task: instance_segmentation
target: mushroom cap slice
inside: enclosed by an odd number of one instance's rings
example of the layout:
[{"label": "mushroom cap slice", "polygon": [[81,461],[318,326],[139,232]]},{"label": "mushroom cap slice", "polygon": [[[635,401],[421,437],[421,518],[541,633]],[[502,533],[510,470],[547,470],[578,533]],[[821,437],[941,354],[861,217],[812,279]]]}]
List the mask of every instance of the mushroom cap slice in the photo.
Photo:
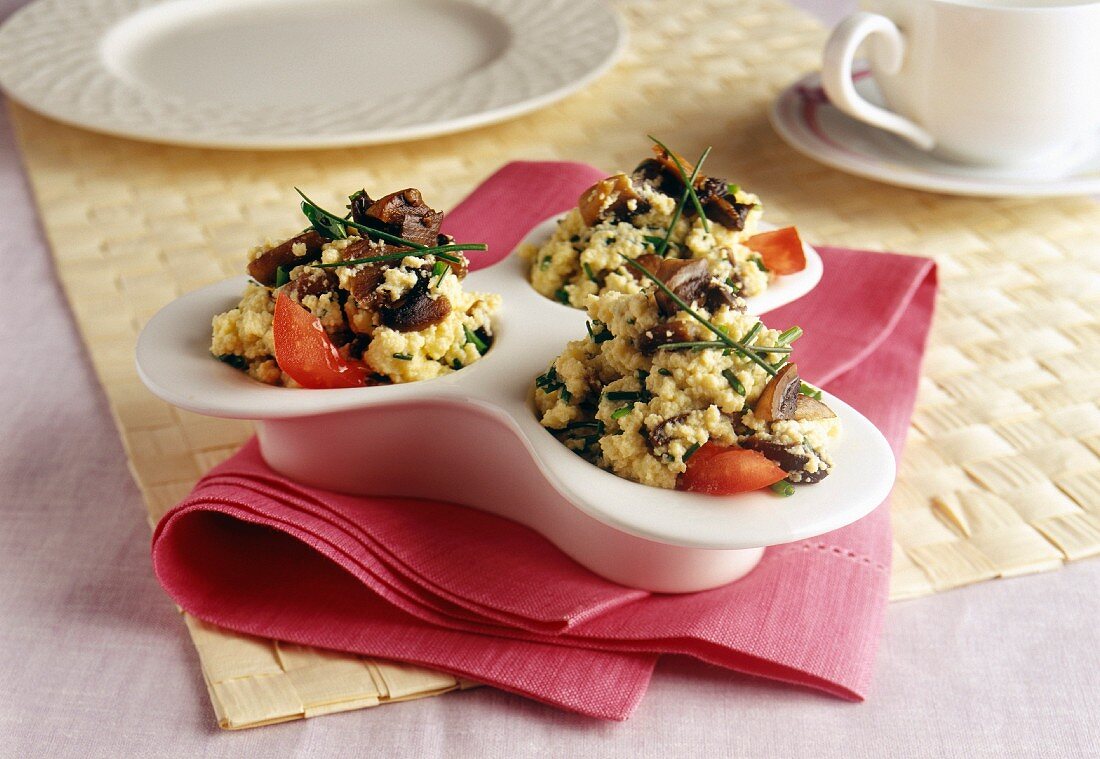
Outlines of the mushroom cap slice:
[{"label": "mushroom cap slice", "polygon": [[801,382],[795,364],[787,364],[769,381],[757,401],[754,411],[755,418],[764,421],[773,421],[793,419],[800,394]]},{"label": "mushroom cap slice", "polygon": [[[621,218],[628,218],[634,213],[648,209],[648,204],[635,190],[630,178],[625,174],[620,173],[604,179],[598,182],[583,193],[578,200],[578,208],[586,225],[593,226],[602,218],[611,215]],[[629,204],[634,201],[633,207]]]},{"label": "mushroom cap slice", "polygon": [[836,414],[823,402],[803,394],[799,393],[796,402],[793,418],[799,421],[814,421],[835,418]]}]

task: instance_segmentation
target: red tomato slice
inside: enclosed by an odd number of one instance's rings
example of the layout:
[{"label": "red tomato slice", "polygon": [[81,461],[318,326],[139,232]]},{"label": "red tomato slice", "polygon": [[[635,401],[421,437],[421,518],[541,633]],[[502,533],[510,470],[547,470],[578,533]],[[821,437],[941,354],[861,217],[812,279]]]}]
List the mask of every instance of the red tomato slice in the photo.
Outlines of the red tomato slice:
[{"label": "red tomato slice", "polygon": [[678,488],[686,491],[716,495],[725,495],[752,491],[769,486],[785,478],[787,473],[758,451],[735,448],[722,448],[713,446],[719,450],[710,452],[701,459],[696,459],[710,444],[699,449],[689,460],[687,471],[681,475]]},{"label": "red tomato slice", "polygon": [[365,385],[367,370],[362,362],[347,362],[339,354],[317,317],[291,299],[285,291],[280,291],[276,301],[273,325],[275,357],[280,369],[305,388],[316,389],[358,387]]},{"label": "red tomato slice", "polygon": [[807,266],[803,245],[796,228],[794,226],[757,234],[746,240],[745,245],[761,255],[765,267],[776,274],[781,275],[792,274],[803,270]]}]

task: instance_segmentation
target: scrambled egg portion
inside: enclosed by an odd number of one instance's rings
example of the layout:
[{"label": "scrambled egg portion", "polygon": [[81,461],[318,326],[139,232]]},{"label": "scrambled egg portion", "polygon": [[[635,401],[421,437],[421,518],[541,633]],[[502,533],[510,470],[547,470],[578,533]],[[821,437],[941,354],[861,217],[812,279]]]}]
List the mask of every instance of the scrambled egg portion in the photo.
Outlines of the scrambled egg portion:
[{"label": "scrambled egg portion", "polygon": [[[627,479],[661,488],[674,488],[692,453],[708,441],[729,447],[751,439],[776,442],[785,452],[805,454],[806,462],[796,458],[799,470],[822,472],[832,465],[827,450],[829,440],[840,434],[837,419],[767,422],[756,419],[752,408],[771,379],[770,373],[737,351],[719,347],[640,350],[655,332],[671,327],[681,341],[714,342],[714,334],[682,310],[667,318],[661,314],[650,285],[633,292],[606,291],[586,296],[589,335],[569,343],[544,374],[536,380],[534,404],[541,422],[567,446],[589,461]],[[695,311],[738,340],[751,336],[751,345],[768,364],[779,364],[788,354],[767,352],[769,347],[782,347],[781,332],[768,328],[734,304],[719,306],[713,313],[698,305]],[[789,471],[791,481],[802,481],[794,466]]]},{"label": "scrambled egg portion", "polygon": [[[584,308],[589,295],[616,292],[628,294],[641,292],[642,286],[622,260],[624,256],[633,259],[654,251],[672,222],[678,200],[643,182],[633,181],[633,189],[638,198],[627,201],[627,214],[604,214],[595,224],[587,225],[579,208],[571,209],[560,221],[550,239],[542,247],[525,243],[519,252],[530,264],[530,282],[540,294],[577,308]],[[735,230],[709,219],[705,230],[701,217],[682,213],[672,228],[667,258],[706,258],[714,275],[724,281],[729,281],[744,298],[757,295],[768,287],[770,275],[758,254],[744,245],[744,241],[755,234],[762,211],[757,197],[738,188],[734,195],[739,203],[753,207],[745,217],[743,229]],[[603,205],[612,207],[618,198],[610,194]],[[649,209],[636,214],[629,213],[631,207]]]},{"label": "scrambled egg portion", "polygon": [[[288,271],[287,284],[271,288],[250,280],[238,306],[213,318],[211,352],[220,359],[241,368],[257,380],[273,385],[297,386],[293,379],[279,369],[275,356],[273,325],[275,300],[282,289],[318,319],[343,356],[365,362],[377,383],[400,383],[434,378],[460,369],[478,360],[493,337],[492,316],[501,308],[499,295],[465,291],[460,275],[450,270],[438,271],[435,257],[410,255],[386,265],[369,280],[374,286],[366,293],[360,283],[369,263],[324,270],[307,262]],[[411,297],[426,298],[434,302],[445,299],[450,308],[445,317],[415,329],[386,326],[385,307],[398,308]],[[319,262],[323,263],[341,262],[344,249],[362,241],[355,237],[325,243]],[[252,252],[252,260],[273,246],[267,244]]]}]

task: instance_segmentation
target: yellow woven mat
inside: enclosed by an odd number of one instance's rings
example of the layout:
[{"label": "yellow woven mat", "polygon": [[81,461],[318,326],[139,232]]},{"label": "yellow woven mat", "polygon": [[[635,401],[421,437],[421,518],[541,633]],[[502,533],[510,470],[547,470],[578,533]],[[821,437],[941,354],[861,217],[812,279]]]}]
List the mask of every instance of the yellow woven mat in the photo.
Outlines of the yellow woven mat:
[{"label": "yellow woven mat", "polygon": [[[182,293],[241,271],[245,250],[263,237],[277,238],[302,226],[291,187],[298,184],[328,206],[354,188],[421,187],[433,207],[449,208],[498,165],[514,158],[582,160],[610,169],[631,167],[648,149],[645,133],[657,134],[690,156],[711,143],[710,169],[761,194],[773,223],[797,223],[811,241],[928,254],[940,263],[942,294],[913,427],[893,503],[896,544],[892,597],[907,598],[986,579],[1049,569],[1100,550],[1100,205],[1088,199],[990,201],[945,197],[883,186],[824,168],[786,148],[767,125],[766,108],[780,89],[817,65],[825,31],[809,17],[776,0],[657,0],[619,4],[632,30],[629,52],[611,74],[564,103],[503,125],[407,145],[324,152],[257,153],[208,151],[142,144],[74,130],[13,107],[23,152],[64,287],[114,413],[152,522],[188,492],[198,475],[230,454],[250,432],[246,423],[203,418],[175,410],[146,393],[134,373],[132,351],[138,329],[155,310]],[[437,693],[464,685],[446,675],[237,636],[187,618],[221,725],[243,727]]]}]

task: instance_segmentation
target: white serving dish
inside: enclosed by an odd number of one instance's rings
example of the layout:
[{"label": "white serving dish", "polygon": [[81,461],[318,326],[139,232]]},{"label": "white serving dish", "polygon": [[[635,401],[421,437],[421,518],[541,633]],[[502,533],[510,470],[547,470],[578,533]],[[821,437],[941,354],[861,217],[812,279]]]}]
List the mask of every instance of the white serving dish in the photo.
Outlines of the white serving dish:
[{"label": "white serving dish", "polygon": [[[860,519],[885,499],[894,481],[895,463],[888,443],[872,424],[843,401],[826,394],[826,400],[840,418],[845,432],[833,451],[836,466],[831,476],[785,500],[767,491],[719,497],[660,489],[634,483],[599,469],[568,450],[538,423],[530,404],[531,385],[569,341],[585,334],[586,314],[537,295],[525,278],[525,264],[514,254],[494,266],[470,273],[465,283],[469,289],[501,293],[504,305],[496,320],[493,346],[483,359],[465,369],[437,379],[401,385],[333,390],[303,390],[266,386],[209,357],[211,316],[236,305],[247,278],[230,279],[181,297],[155,315],[142,332],[137,345],[137,367],[144,382],[159,397],[179,407],[205,415],[256,420],[262,455],[274,469],[299,482],[351,493],[440,499],[471,506],[518,521],[541,533],[578,562],[616,583],[661,592],[690,592],[719,586],[744,576],[758,563],[765,547],[820,535]],[[808,270],[777,283],[770,296],[753,303],[755,311],[769,310],[810,291],[821,275],[821,259],[808,247]],[[528,239],[546,239],[553,219],[534,229]]]}]

